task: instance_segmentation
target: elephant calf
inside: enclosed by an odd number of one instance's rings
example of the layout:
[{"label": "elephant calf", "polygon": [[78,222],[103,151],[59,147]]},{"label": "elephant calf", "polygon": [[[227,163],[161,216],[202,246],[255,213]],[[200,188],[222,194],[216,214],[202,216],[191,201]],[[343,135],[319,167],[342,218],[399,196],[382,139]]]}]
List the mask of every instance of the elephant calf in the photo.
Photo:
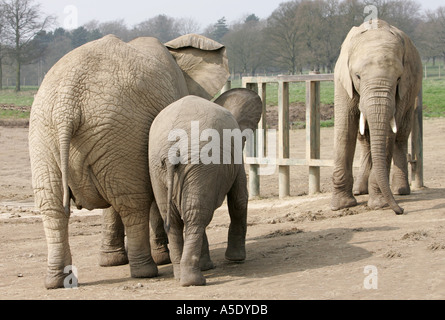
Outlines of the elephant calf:
[{"label": "elephant calf", "polygon": [[245,89],[235,89],[227,92],[217,99],[214,103],[196,96],[188,96],[172,104],[162,111],[154,121],[150,131],[149,146],[149,168],[153,189],[160,213],[164,221],[170,244],[170,252],[175,278],[179,280],[182,286],[205,285],[206,281],[200,270],[212,268],[205,229],[211,221],[214,211],[223,204],[226,194],[231,222],[229,230],[226,258],[232,261],[241,261],[245,259],[245,244],[248,200],[247,181],[243,163],[242,152],[247,132],[253,133],[261,117],[262,103],[260,97],[252,91]]}]

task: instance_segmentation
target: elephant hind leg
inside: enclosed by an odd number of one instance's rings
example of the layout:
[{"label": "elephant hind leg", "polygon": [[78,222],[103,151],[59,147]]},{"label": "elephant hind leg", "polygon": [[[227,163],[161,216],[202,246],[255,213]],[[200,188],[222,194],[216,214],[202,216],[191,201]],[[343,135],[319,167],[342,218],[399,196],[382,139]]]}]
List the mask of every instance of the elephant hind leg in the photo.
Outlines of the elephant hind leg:
[{"label": "elephant hind leg", "polygon": [[203,239],[203,243],[201,251],[200,266],[201,271],[205,271],[210,270],[215,268],[215,266],[210,256],[208,239],[205,230],[204,232]]},{"label": "elephant hind leg", "polygon": [[[184,215],[184,224],[185,228],[184,237],[184,242],[180,264],[180,282],[181,286],[202,286],[206,284],[206,280],[201,271],[202,263],[207,259],[202,259],[204,250],[204,258],[208,251],[208,242],[205,233],[205,229],[210,222],[214,212],[209,209],[199,208],[189,208]],[[210,256],[206,263],[210,262]]]},{"label": "elephant hind leg", "polygon": [[45,280],[45,287],[48,289],[56,289],[65,287],[65,280],[68,275],[65,271],[65,268],[72,265],[72,260],[68,237],[68,225],[69,217],[59,214],[64,211],[61,207],[58,212],[43,211],[44,216],[43,220],[43,224],[46,236],[48,249],[48,259],[47,274]]},{"label": "elephant hind leg", "polygon": [[357,177],[355,180],[353,188],[353,195],[363,195],[369,193],[368,188],[369,177],[372,165],[371,160],[371,156],[369,136],[369,132],[367,129],[365,137],[358,133],[358,140],[361,146],[361,154],[360,169]]},{"label": "elephant hind leg", "polygon": [[132,209],[124,209],[119,212],[126,231],[127,236],[128,258],[130,266],[131,276],[134,278],[150,278],[158,276],[158,268],[151,255],[149,232],[149,213],[146,211],[140,211]]},{"label": "elephant hind leg", "polygon": [[152,255],[154,260],[157,265],[166,265],[171,263],[171,261],[168,246],[168,238],[164,228],[164,222],[161,216],[157,203],[153,201],[150,211],[150,239],[151,249]]},{"label": "elephant hind leg", "polygon": [[196,228],[186,228],[184,246],[183,252],[180,264],[180,282],[181,286],[185,287],[192,286],[202,286],[206,284],[206,280],[201,271],[201,252],[203,245],[203,241],[205,229],[201,227]]},{"label": "elephant hind leg", "polygon": [[114,208],[111,207],[103,210],[102,221],[103,221],[102,228],[102,243],[100,251],[100,257],[99,266],[106,267],[118,266],[128,264],[128,259],[125,247],[125,230],[121,218]]},{"label": "elephant hind leg", "polygon": [[392,177],[392,193],[399,195],[409,195],[411,192],[408,176],[408,164],[407,160],[408,146],[407,137],[401,141],[396,141],[394,146],[394,150],[393,157],[394,163]]},{"label": "elephant hind leg", "polygon": [[246,258],[246,253],[245,242],[247,230],[247,214],[248,198],[247,181],[244,169],[242,166],[232,187],[227,196],[228,205],[231,222],[230,224],[228,238],[228,244],[225,256],[228,261],[244,261]]}]

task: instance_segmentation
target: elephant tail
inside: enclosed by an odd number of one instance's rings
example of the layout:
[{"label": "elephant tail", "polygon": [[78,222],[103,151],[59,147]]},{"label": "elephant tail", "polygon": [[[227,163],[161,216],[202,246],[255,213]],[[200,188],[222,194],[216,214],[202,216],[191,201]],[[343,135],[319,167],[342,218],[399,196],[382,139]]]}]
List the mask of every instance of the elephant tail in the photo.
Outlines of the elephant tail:
[{"label": "elephant tail", "polygon": [[171,224],[172,206],[173,190],[174,180],[174,176],[176,168],[176,166],[170,163],[167,166],[167,212],[165,224],[165,229],[167,233],[169,232]]},{"label": "elephant tail", "polygon": [[60,167],[62,176],[63,198],[63,205],[65,214],[68,216],[70,215],[70,203],[71,195],[68,183],[69,167],[69,157],[70,145],[72,137],[72,133],[71,126],[67,125],[61,129],[59,135],[60,157]]}]

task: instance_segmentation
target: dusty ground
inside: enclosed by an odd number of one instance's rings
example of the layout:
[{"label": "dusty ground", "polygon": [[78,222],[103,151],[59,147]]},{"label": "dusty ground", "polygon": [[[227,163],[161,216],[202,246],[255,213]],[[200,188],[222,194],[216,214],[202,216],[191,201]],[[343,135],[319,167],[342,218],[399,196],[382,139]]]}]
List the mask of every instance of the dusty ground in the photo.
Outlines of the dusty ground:
[{"label": "dusty ground", "polygon": [[[278,200],[277,176],[263,177],[261,181],[262,199],[250,202],[249,223],[247,238],[247,261],[239,264],[225,262],[224,257],[229,219],[226,208],[218,209],[208,231],[211,253],[217,269],[205,272],[208,284],[204,287],[181,288],[174,279],[171,265],[159,267],[160,275],[154,279],[133,279],[129,277],[129,267],[102,268],[97,265],[101,233],[101,212],[75,212],[70,225],[70,240],[74,264],[78,270],[79,288],[47,291],[42,284],[46,269],[46,244],[41,219],[33,208],[26,128],[14,128],[0,127],[0,299],[267,299],[445,299],[445,148],[445,119],[424,121],[425,189],[415,191],[411,196],[397,197],[407,214],[398,217],[390,210],[369,210],[366,205],[367,196],[359,196],[359,207],[337,212],[330,212],[331,168],[322,169],[322,194],[307,197],[307,168],[292,168],[292,198]],[[304,157],[304,130],[295,130],[291,137],[293,157]],[[322,129],[322,158],[328,159],[332,153],[333,128]],[[366,266],[371,266],[376,274],[365,273]]]}]

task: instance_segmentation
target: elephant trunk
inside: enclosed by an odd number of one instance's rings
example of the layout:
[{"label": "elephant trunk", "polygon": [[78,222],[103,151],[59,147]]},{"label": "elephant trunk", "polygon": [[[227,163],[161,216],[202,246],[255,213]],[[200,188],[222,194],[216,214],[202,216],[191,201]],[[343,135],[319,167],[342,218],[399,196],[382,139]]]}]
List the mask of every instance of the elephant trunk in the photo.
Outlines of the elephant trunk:
[{"label": "elephant trunk", "polygon": [[389,169],[388,165],[390,165],[388,150],[388,139],[391,131],[396,132],[397,130],[395,123],[394,116],[395,95],[389,86],[381,86],[375,91],[375,85],[373,94],[368,95],[369,98],[363,100],[364,108],[361,109],[368,123],[370,134],[370,139],[372,164],[376,182],[384,198],[393,211],[397,214],[403,214],[404,210],[397,204],[391,191],[389,183]]}]

